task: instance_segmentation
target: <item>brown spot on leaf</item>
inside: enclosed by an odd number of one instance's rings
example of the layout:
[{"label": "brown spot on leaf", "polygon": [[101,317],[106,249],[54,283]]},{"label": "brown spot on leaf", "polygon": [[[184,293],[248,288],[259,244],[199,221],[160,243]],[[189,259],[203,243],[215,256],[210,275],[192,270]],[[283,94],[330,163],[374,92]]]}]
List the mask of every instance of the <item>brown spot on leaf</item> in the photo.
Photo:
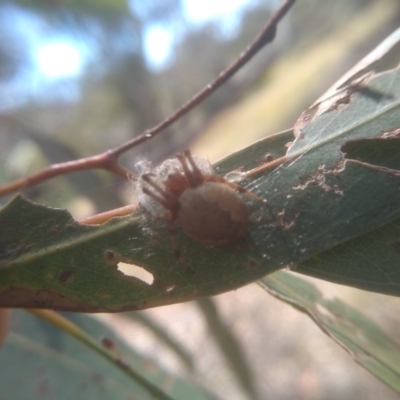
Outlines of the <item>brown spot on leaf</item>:
[{"label": "brown spot on leaf", "polygon": [[301,137],[303,129],[312,122],[312,117],[313,117],[310,110],[305,110],[298,119],[294,127],[294,135],[297,139],[297,137]]},{"label": "brown spot on leaf", "polygon": [[60,229],[59,225],[57,225],[53,226],[50,230],[50,231],[53,235],[57,235],[60,231]]},{"label": "brown spot on leaf", "polygon": [[36,391],[40,394],[41,398],[42,396],[46,398],[49,393],[49,384],[48,380],[44,377],[37,382]]},{"label": "brown spot on leaf", "polygon": [[391,246],[398,255],[400,256],[400,241],[395,241],[397,242],[393,242],[390,244]]},{"label": "brown spot on leaf", "polygon": [[389,130],[383,131],[380,133],[380,137],[385,139],[390,138],[400,138],[400,128],[398,127],[394,128]]},{"label": "brown spot on leaf", "polygon": [[108,249],[104,251],[104,256],[106,263],[110,265],[115,266],[121,261],[121,258],[118,253],[110,249]]},{"label": "brown spot on leaf", "polygon": [[272,154],[268,153],[267,153],[261,158],[263,159],[259,161],[260,164],[264,164],[264,163],[273,161],[275,158]]},{"label": "brown spot on leaf", "polygon": [[110,250],[106,250],[104,254],[106,259],[108,260],[106,261],[113,261],[115,258],[115,254],[114,252]]},{"label": "brown spot on leaf", "polygon": [[334,169],[326,169],[324,164],[319,166],[316,171],[308,175],[307,179],[303,182],[296,185],[291,188],[294,190],[305,190],[309,184],[313,184],[317,185],[326,192],[333,192],[334,194],[343,196],[344,192],[336,185],[329,185],[326,180],[326,176],[329,174],[335,174],[339,173],[342,169],[344,164],[339,163]]},{"label": "brown spot on leaf", "polygon": [[130,311],[134,311],[146,308],[148,302],[144,301],[139,304],[143,307],[141,307],[138,305],[123,305],[119,308],[118,312]]},{"label": "brown spot on leaf", "polygon": [[254,269],[258,267],[259,263],[259,262],[253,259],[249,259],[247,263],[247,268],[250,269]]},{"label": "brown spot on leaf", "polygon": [[101,341],[102,345],[109,350],[113,350],[111,351],[117,350],[117,346],[115,342],[110,338],[108,337],[104,337]]},{"label": "brown spot on leaf", "polygon": [[9,288],[0,294],[0,306],[6,308],[39,308],[52,309],[62,311],[87,312],[108,312],[107,308],[105,307],[96,306],[80,302],[74,299],[53,291],[45,289],[37,290],[31,290],[24,288]]},{"label": "brown spot on leaf", "polygon": [[73,269],[67,269],[62,272],[59,277],[59,282],[63,284],[64,283],[66,283],[68,279],[72,276],[74,272]]}]

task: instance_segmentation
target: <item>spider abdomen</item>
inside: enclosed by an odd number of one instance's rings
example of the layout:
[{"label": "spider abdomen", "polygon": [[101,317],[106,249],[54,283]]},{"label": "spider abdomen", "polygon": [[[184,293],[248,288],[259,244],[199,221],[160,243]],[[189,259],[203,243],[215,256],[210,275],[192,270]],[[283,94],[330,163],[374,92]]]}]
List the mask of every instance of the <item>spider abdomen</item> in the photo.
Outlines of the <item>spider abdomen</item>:
[{"label": "spider abdomen", "polygon": [[246,229],[249,217],[248,211],[244,202],[238,193],[225,184],[214,182],[205,182],[200,185],[193,188],[187,188],[182,194],[179,199],[179,209],[177,219],[180,226],[185,233],[194,239],[205,244],[217,246],[233,242],[243,235]]}]

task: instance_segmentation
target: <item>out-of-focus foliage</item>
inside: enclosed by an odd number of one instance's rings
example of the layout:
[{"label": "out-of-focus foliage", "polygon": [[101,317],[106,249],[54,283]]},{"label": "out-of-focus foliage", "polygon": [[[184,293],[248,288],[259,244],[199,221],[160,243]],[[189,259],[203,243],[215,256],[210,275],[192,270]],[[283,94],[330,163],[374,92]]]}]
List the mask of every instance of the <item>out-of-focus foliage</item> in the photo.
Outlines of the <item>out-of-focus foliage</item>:
[{"label": "out-of-focus foliage", "polygon": [[145,380],[166,394],[157,396],[147,390],[128,374],[116,367],[117,361],[113,362],[102,357],[85,343],[81,343],[58,328],[24,311],[16,311],[13,316],[11,331],[5,345],[0,351],[0,364],[2,371],[0,382],[3,396],[10,399],[31,399],[56,398],[62,400],[70,400],[76,398],[84,400],[91,399],[141,399],[145,400],[162,399],[177,399],[215,400],[214,396],[209,394],[198,386],[187,379],[181,379],[165,372],[158,365],[138,354],[128,346],[109,328],[100,322],[83,314],[68,315],[69,320],[83,330],[85,334],[95,342],[100,341],[117,355],[119,363],[128,366]]},{"label": "out-of-focus foliage", "polygon": [[397,343],[387,336],[380,326],[376,324],[364,315],[338,299],[330,300],[326,299],[319,290],[310,283],[295,276],[280,271],[259,281],[259,284],[271,294],[281,300],[286,302],[302,312],[307,313],[323,331],[351,354],[355,361],[361,365],[400,394],[400,348]]}]

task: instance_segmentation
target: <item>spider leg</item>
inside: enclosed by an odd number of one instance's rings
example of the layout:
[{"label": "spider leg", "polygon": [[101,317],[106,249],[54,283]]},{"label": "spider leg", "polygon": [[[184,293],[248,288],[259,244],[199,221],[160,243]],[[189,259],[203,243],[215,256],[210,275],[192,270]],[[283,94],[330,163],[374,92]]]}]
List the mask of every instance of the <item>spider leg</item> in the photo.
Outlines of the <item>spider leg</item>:
[{"label": "spider leg", "polygon": [[159,185],[152,180],[152,178],[153,174],[144,174],[143,176],[142,174],[142,179],[157,192],[161,195],[154,193],[147,188],[146,187],[142,187],[143,192],[153,198],[161,204],[167,209],[171,208],[171,204],[175,204],[176,202],[176,198],[172,195],[166,191]]},{"label": "spider leg", "polygon": [[[191,187],[195,187],[204,182],[204,178],[202,173],[195,163],[193,159],[189,150],[185,150],[184,154],[178,154],[177,157],[181,164],[185,175],[187,178]],[[190,166],[191,170],[189,168],[187,161],[189,161]]]},{"label": "spider leg", "polygon": [[152,180],[152,176],[154,176],[155,175],[148,173],[150,174],[145,174],[141,177],[146,183],[152,187],[158,192],[162,194],[164,197],[164,192],[165,192],[162,187],[157,184]]},{"label": "spider leg", "polygon": [[268,203],[263,199],[256,195],[252,192],[246,189],[241,186],[231,182],[229,182],[229,186],[241,193],[245,194],[250,197],[260,202],[265,206],[268,207]]},{"label": "spider leg", "polygon": [[195,162],[189,149],[185,150],[184,154],[189,162],[190,165],[192,169],[196,176],[200,177],[203,181],[203,174]]},{"label": "spider leg", "polygon": [[147,188],[145,187],[142,188],[143,193],[144,193],[152,198],[161,204],[163,207],[168,209],[170,206],[169,202],[164,198],[155,193],[154,193]]}]

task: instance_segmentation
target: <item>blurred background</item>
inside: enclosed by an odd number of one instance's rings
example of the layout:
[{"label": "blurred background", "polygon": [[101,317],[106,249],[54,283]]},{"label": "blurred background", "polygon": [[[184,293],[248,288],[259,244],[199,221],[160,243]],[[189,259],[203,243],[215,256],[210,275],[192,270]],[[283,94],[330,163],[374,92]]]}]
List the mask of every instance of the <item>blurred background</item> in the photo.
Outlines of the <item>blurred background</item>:
[{"label": "blurred background", "polygon": [[[158,123],[186,101],[235,59],[261,28],[281,2],[274,0],[214,0],[210,1],[182,0],[80,0],[2,1],[0,8],[0,185],[31,173],[51,164],[93,155],[123,143]],[[122,157],[122,162],[131,169],[143,157],[157,163],[189,146],[194,153],[214,161],[264,136],[292,127],[299,114],[356,62],[371,50],[400,24],[400,2],[396,0],[299,0],[279,26],[276,40],[259,54],[227,84],[183,119],[154,139],[133,149]],[[355,364],[347,354],[321,333],[315,325],[304,316],[268,296],[257,286],[251,285],[236,292],[217,297],[216,304],[222,318],[245,350],[245,357],[253,374],[255,391],[263,399],[355,399],[398,398],[393,392]],[[250,396],[234,379],[208,334],[207,324],[197,304],[192,303],[148,311],[148,315],[188,348],[196,360],[197,380],[225,399],[246,399]],[[33,200],[50,206],[66,208],[77,218],[118,207],[130,201],[131,191],[127,183],[103,171],[88,171],[57,178],[23,192]],[[397,300],[321,282],[325,293],[345,298],[357,308],[366,310],[395,336],[400,308]],[[177,373],[188,373],[139,323],[113,316],[107,318],[128,338],[134,333],[136,347]]]},{"label": "blurred background", "polygon": [[[78,2],[73,0],[3,1],[0,5],[0,156],[1,161],[0,184],[36,171],[50,164],[92,155],[121,144],[163,120],[231,63],[252,39],[279,5],[279,1],[237,0],[233,1],[155,0],[146,2],[131,0],[87,0]],[[187,147],[212,162],[264,136],[292,127],[299,114],[351,66],[398,26],[400,15],[400,3],[395,0],[374,0],[334,1],[300,0],[281,23],[275,42],[264,49],[226,85],[183,119],[154,139],[126,153],[121,161],[132,168],[139,159],[146,158],[157,163]],[[129,201],[130,194],[125,183],[107,173],[91,171],[54,179],[24,192],[29,198],[49,205],[68,208],[77,218],[116,207]]]}]

